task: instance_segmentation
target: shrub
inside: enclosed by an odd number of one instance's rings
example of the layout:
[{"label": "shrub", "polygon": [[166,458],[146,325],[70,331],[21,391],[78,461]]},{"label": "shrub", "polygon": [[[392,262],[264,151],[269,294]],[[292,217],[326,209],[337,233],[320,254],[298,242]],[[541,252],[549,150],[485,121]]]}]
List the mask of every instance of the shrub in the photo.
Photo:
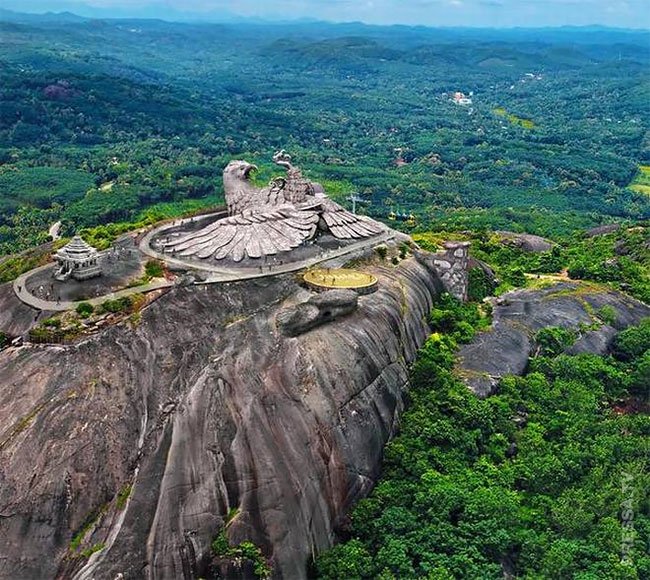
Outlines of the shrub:
[{"label": "shrub", "polygon": [[116,313],[121,312],[128,312],[132,308],[133,304],[133,299],[129,296],[125,296],[120,298],[112,300],[108,300],[101,304],[101,309],[106,312]]},{"label": "shrub", "polygon": [[486,272],[480,267],[474,267],[469,270],[469,277],[468,298],[472,301],[481,301],[486,297],[491,295],[495,287]]},{"label": "shrub", "polygon": [[408,244],[404,242],[400,244],[399,249],[399,255],[400,259],[405,259],[410,249]]},{"label": "shrub", "polygon": [[9,342],[9,338],[5,333],[0,331],[0,349],[6,346]]},{"label": "shrub", "polygon": [[386,258],[388,250],[386,246],[379,246],[375,248],[375,251],[379,256],[382,260]]},{"label": "shrub", "polygon": [[619,333],[614,342],[613,354],[617,358],[624,361],[628,361],[639,357],[650,348],[650,319],[646,319],[637,327],[631,327]]},{"label": "shrub", "polygon": [[372,576],[373,570],[373,565],[372,558],[367,549],[360,540],[354,539],[344,544],[340,544],[331,549],[318,559],[316,565],[319,578],[330,580],[336,580],[344,578],[368,578]]},{"label": "shrub", "polygon": [[455,340],[462,342],[470,339],[473,334],[473,328],[482,326],[482,323],[488,321],[482,317],[477,304],[473,303],[464,303],[445,292],[439,297],[437,302],[432,309],[429,316],[429,322],[433,331],[445,333],[454,335]]},{"label": "shrub", "polygon": [[260,548],[250,541],[244,541],[235,546],[230,546],[224,529],[215,539],[211,544],[212,552],[218,558],[242,560],[241,559],[249,560],[253,564],[255,576],[262,579],[270,577],[272,571],[262,553]]},{"label": "shrub", "polygon": [[617,317],[617,312],[611,305],[606,305],[598,310],[597,314],[600,319],[606,324],[611,326],[615,324]]},{"label": "shrub", "polygon": [[156,260],[148,260],[145,265],[145,273],[147,277],[153,278],[162,277],[164,274],[164,269],[163,265],[160,261]]},{"label": "shrub", "polygon": [[77,314],[79,314],[82,318],[86,318],[93,314],[94,308],[91,303],[86,302],[82,302],[77,305],[76,310]]},{"label": "shrub", "polygon": [[577,338],[577,334],[574,330],[560,327],[546,327],[537,332],[535,336],[535,341],[538,347],[537,355],[553,357],[557,356],[573,345]]},{"label": "shrub", "polygon": [[523,268],[517,266],[507,269],[505,272],[504,278],[505,278],[507,282],[516,287],[525,287],[527,282],[525,274]]}]

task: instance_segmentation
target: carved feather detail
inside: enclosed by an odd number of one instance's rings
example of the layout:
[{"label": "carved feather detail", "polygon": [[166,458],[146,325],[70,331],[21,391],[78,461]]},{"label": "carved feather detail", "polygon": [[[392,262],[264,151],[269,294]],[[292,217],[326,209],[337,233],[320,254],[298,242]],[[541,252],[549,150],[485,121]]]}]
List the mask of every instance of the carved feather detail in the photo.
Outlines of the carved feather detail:
[{"label": "carved feather detail", "polygon": [[247,210],[241,214],[225,218],[197,232],[191,233],[165,244],[165,250],[177,252],[180,257],[196,257],[202,259],[211,258],[222,259],[228,256],[237,263],[246,257],[259,258],[263,255],[272,255],[293,249],[313,235],[319,218],[317,212],[310,210],[301,210],[289,205],[275,207],[260,207],[257,211]]},{"label": "carved feather detail", "polygon": [[378,223],[364,216],[359,216],[348,211],[331,200],[323,196],[322,199],[322,210],[321,215],[331,233],[336,237],[340,239],[350,239],[367,237],[378,234],[384,231],[382,226]]},{"label": "carved feather detail", "polygon": [[366,217],[353,214],[329,199],[322,191],[322,187],[305,179],[299,170],[291,165],[291,158],[284,152],[279,152],[273,159],[287,170],[287,178],[277,178],[264,188],[256,188],[250,181],[250,174],[256,167],[244,161],[231,161],[223,172],[225,196],[230,215],[198,231],[188,233],[164,244],[164,248],[182,257],[211,258],[218,260],[228,257],[237,263],[246,258],[258,258],[292,250],[315,235],[318,227],[325,228],[337,239],[355,239],[368,237],[382,233],[385,229],[380,224]]}]

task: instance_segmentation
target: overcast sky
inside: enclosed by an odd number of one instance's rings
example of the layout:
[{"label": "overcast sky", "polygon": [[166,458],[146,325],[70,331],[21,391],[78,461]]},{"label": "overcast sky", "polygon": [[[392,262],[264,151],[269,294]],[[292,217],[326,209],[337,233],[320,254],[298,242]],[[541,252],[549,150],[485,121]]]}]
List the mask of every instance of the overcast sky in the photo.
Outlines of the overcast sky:
[{"label": "overcast sky", "polygon": [[[477,26],[500,27],[523,26],[529,27],[596,24],[619,27],[650,28],[650,0],[0,0],[0,7],[33,12],[68,10],[86,15],[95,15],[92,9],[111,9],[115,16],[156,16],[169,19],[181,12],[199,13],[212,20],[221,13],[268,19],[283,19],[308,18],[335,21],[360,21],[376,24],[423,24],[433,26]],[[109,15],[102,11],[100,15]]]}]

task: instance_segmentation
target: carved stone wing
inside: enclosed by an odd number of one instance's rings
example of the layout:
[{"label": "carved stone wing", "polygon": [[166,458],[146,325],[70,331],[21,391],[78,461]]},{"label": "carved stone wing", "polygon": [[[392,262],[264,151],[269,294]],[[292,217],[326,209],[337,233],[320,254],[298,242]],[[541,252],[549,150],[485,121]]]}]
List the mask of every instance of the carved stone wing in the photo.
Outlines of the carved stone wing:
[{"label": "carved stone wing", "polygon": [[312,210],[301,210],[289,205],[274,207],[267,206],[248,210],[241,214],[222,219],[202,229],[165,244],[165,251],[171,251],[182,257],[195,257],[201,259],[213,258],[217,260],[229,258],[238,263],[245,257],[258,258],[268,255],[273,255],[291,250],[314,235],[318,221],[318,214]]},{"label": "carved stone wing", "polygon": [[384,228],[381,224],[367,217],[354,214],[348,211],[328,198],[316,198],[321,201],[322,213],[322,217],[331,233],[338,239],[344,239],[363,238],[373,236],[383,232]]}]

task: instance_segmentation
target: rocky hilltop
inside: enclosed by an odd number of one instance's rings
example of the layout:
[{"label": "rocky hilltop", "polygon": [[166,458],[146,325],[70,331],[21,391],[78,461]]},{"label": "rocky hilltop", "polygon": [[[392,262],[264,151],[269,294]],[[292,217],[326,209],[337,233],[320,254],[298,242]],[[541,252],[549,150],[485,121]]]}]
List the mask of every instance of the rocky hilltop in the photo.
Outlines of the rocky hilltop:
[{"label": "rocky hilltop", "polygon": [[574,330],[577,334],[575,343],[566,349],[566,353],[571,355],[586,352],[602,355],[607,354],[618,331],[637,324],[650,315],[649,306],[622,293],[610,290],[602,286],[566,280],[554,283],[545,288],[515,290],[495,300],[491,328],[477,335],[471,343],[460,348],[458,369],[468,385],[478,396],[485,397],[494,391],[500,378],[508,374],[522,375],[535,348],[535,334],[544,327],[561,327]]},{"label": "rocky hilltop", "polygon": [[[227,577],[249,577],[253,569],[213,555],[210,544],[224,531],[231,546],[250,541],[260,548],[277,578],[305,578],[313,555],[329,546],[350,505],[369,491],[378,477],[384,444],[395,431],[407,384],[408,366],[429,333],[427,316],[451,269],[439,269],[440,257],[419,252],[395,266],[377,258],[357,263],[378,279],[377,292],[367,295],[338,290],[316,295],[287,275],[231,283],[177,286],[147,306],[139,317],[128,319],[68,346],[26,345],[0,351],[0,535],[2,539],[1,578],[168,579],[209,577],[218,572]],[[572,351],[605,352],[616,332],[650,314],[648,307],[621,294],[564,281],[546,289],[516,291],[496,300],[492,328],[460,351],[459,370],[478,395],[487,395],[502,374],[524,371],[537,329],[548,325],[586,328]],[[0,288],[1,328],[23,334],[37,316],[4,286]],[[467,254],[455,246],[446,252],[464,261]],[[608,306],[608,324],[597,318]]]},{"label": "rocky hilltop", "polygon": [[[124,322],[71,346],[24,346],[0,351],[0,535],[3,539],[2,578],[194,578],[210,574],[211,544],[229,518],[227,534],[232,545],[248,540],[260,547],[279,577],[302,578],[313,554],[331,544],[334,528],[352,503],[371,488],[378,474],[383,446],[395,429],[410,362],[428,333],[426,318],[439,287],[435,273],[411,257],[396,267],[376,264],[368,268],[379,280],[378,292],[358,298],[358,305],[342,308],[343,315],[296,337],[281,332],[275,317],[314,296],[289,276],[234,283],[174,288],[143,311],[140,321]],[[28,313],[16,310],[19,320],[4,323],[21,328]]]}]

